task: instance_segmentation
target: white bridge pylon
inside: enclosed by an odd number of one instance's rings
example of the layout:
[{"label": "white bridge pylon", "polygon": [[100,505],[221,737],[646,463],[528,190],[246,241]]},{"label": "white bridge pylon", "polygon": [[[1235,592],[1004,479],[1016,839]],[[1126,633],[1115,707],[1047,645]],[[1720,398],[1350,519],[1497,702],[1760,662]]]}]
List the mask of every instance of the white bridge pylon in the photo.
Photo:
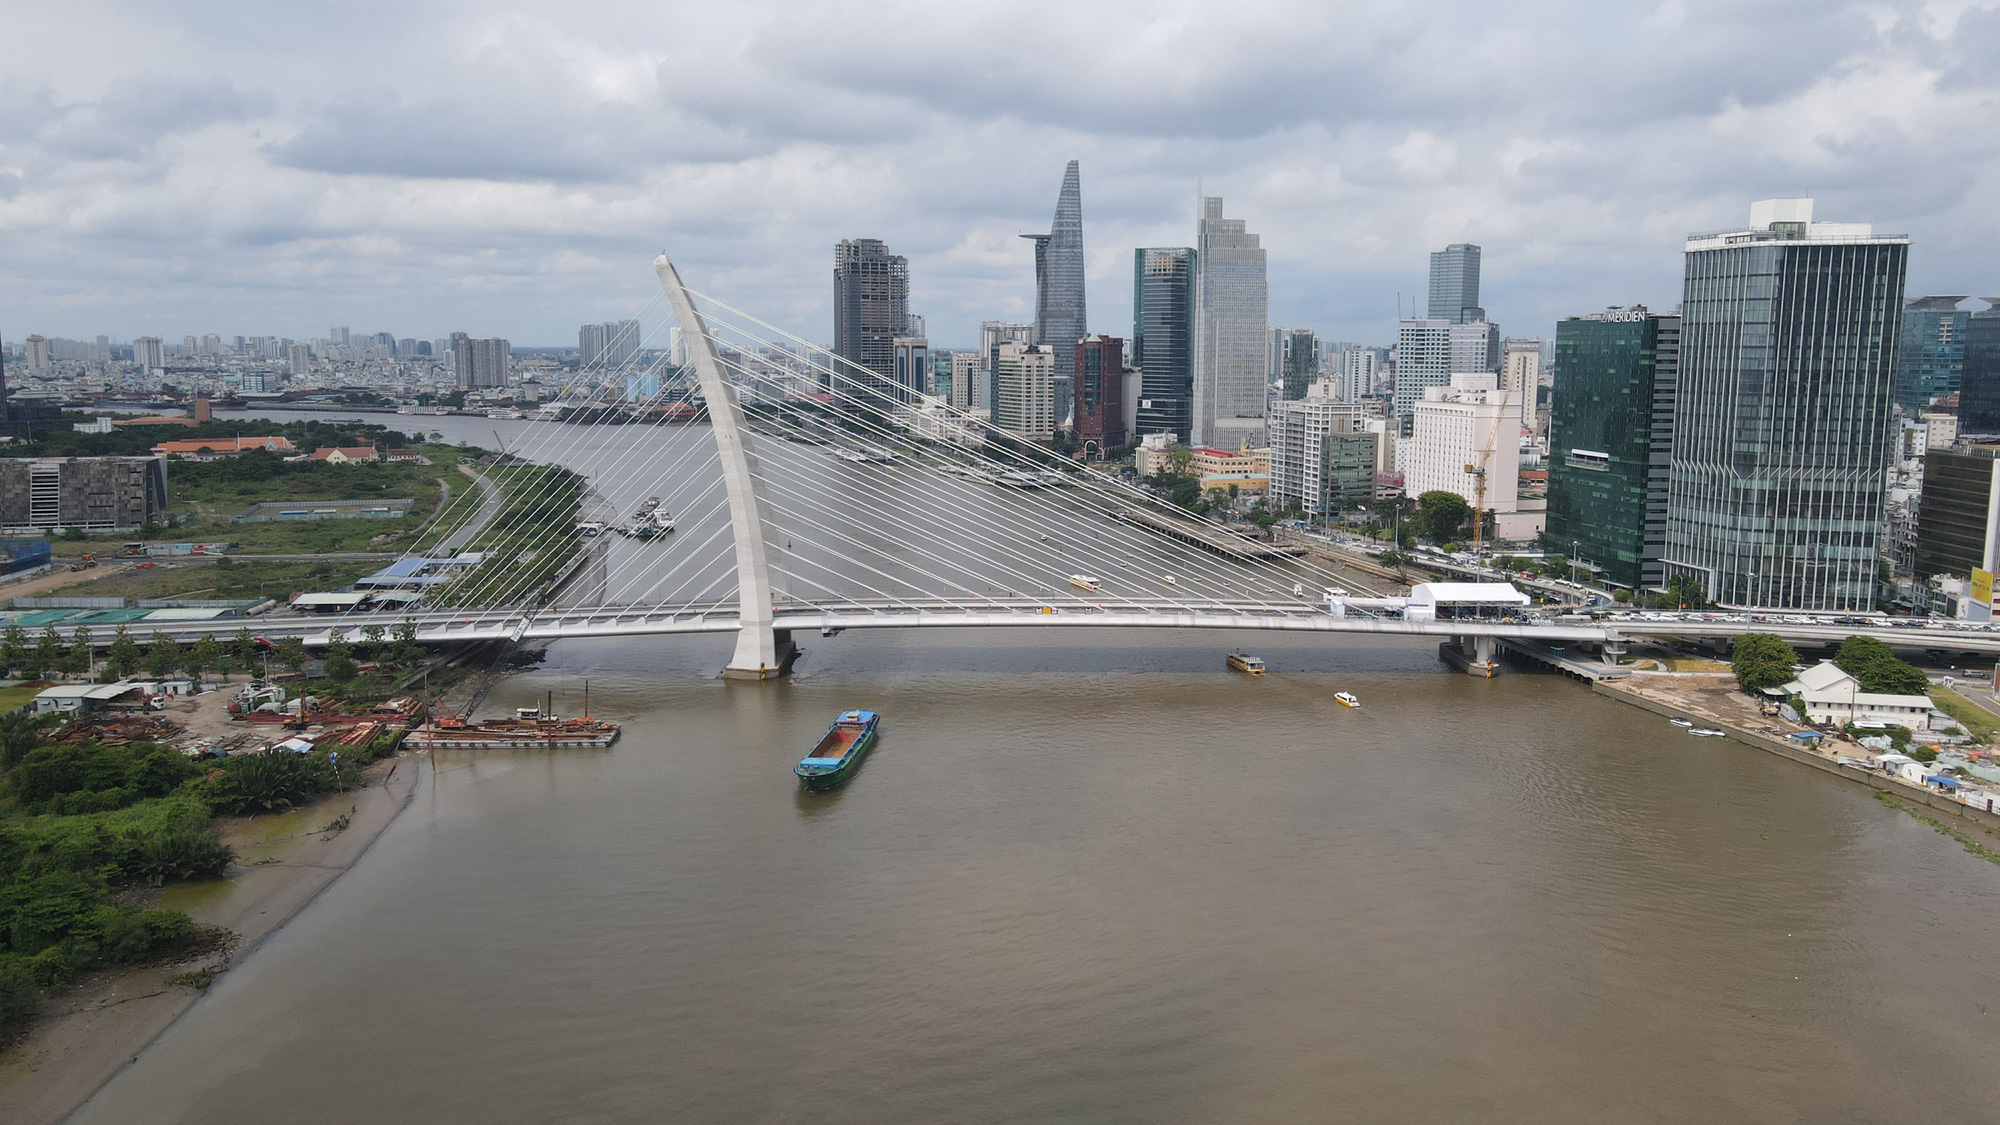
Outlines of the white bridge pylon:
[{"label": "white bridge pylon", "polygon": [[757,490],[758,473],[750,435],[732,385],[725,376],[715,343],[671,260],[663,251],[654,261],[656,273],[673,310],[706,403],[723,476],[737,568],[740,626],[735,650],[723,673],[728,678],[763,680],[785,675],[798,654],[787,630],[776,630],[769,559],[770,529]]}]

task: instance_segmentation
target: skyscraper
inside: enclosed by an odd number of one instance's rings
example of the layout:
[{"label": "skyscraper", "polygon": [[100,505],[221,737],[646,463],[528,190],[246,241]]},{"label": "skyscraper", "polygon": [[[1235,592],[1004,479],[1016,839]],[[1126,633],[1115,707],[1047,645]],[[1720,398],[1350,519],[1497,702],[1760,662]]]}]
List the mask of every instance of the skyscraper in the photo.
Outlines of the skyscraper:
[{"label": "skyscraper", "polygon": [[1034,342],[1035,326],[992,321],[981,323],[981,345],[982,369],[985,375],[983,398],[974,403],[974,407],[986,407],[996,422],[999,399],[999,371],[998,358],[1000,345],[1010,342],[1026,344]]},{"label": "skyscraper", "polygon": [[1880,529],[1892,451],[1893,380],[1909,242],[1902,236],[1875,236],[1868,224],[1814,222],[1809,198],[1756,202],[1747,228],[1691,236],[1686,243],[1681,361],[1664,552],[1666,577],[1691,579],[1712,600],[1727,605],[1827,610],[1868,610],[1874,605]]},{"label": "skyscraper", "polygon": [[1134,317],[1130,362],[1141,370],[1136,424],[1138,435],[1173,432],[1183,443],[1190,440],[1193,370],[1192,363],[1195,257],[1193,248],[1140,248],[1135,250],[1133,311]]},{"label": "skyscraper", "polygon": [[1650,314],[1642,305],[1563,320],[1557,324],[1556,345],[1558,376],[1551,408],[1546,540],[1552,550],[1573,554],[1601,569],[1610,583],[1629,589],[1655,589],[1661,587],[1668,485],[1680,345],[1680,317]]},{"label": "skyscraper", "polygon": [[149,372],[164,367],[164,351],[160,337],[139,337],[134,340],[133,345],[134,362],[142,369]]},{"label": "skyscraper", "polygon": [[1430,255],[1430,268],[1427,316],[1431,319],[1441,319],[1456,323],[1465,323],[1485,320],[1485,314],[1480,302],[1481,247],[1471,244],[1453,244]]},{"label": "skyscraper", "polygon": [[1459,323],[1440,318],[1406,319],[1399,323],[1393,406],[1397,418],[1407,419],[1428,388],[1448,386],[1452,375],[1467,373],[1497,373],[1500,359],[1499,326],[1481,320]]},{"label": "skyscraper", "polygon": [[1069,414],[1077,342],[1087,334],[1079,163],[1073,160],[1066,167],[1051,228],[1048,235],[1022,235],[1035,242],[1036,304],[1036,342],[1050,346],[1056,359],[1055,417],[1059,426]]},{"label": "skyscraper", "polygon": [[837,246],[834,270],[835,355],[846,362],[833,365],[842,376],[837,387],[833,376],[822,371],[820,379],[822,389],[883,400],[894,375],[894,341],[908,332],[908,270],[906,258],[891,254],[879,239],[843,239]]},{"label": "skyscraper", "polygon": [[1967,322],[1960,393],[1959,428],[1960,435],[2000,436],[2000,297],[1984,298],[1989,307],[1971,315]]},{"label": "skyscraper", "polygon": [[921,337],[898,337],[893,341],[892,388],[891,394],[896,403],[905,405],[915,402],[917,397],[930,392],[930,373],[931,361],[928,341]]},{"label": "skyscraper", "polygon": [[1896,401],[1911,418],[1926,410],[1934,399],[1960,391],[1969,312],[1956,308],[1966,297],[1960,296],[1926,296],[1909,301],[1902,314],[1902,335],[1897,364]]},{"label": "skyscraper", "polygon": [[1054,355],[1048,345],[1010,342],[998,344],[996,363],[998,390],[992,415],[992,423],[1003,431],[1026,440],[1045,443],[1053,438]]},{"label": "skyscraper", "polygon": [[1101,456],[1106,448],[1125,444],[1124,341],[1117,338],[1091,335],[1074,345],[1073,425],[1074,435],[1079,442],[1089,441],[1097,443],[1096,455]]},{"label": "skyscraper", "polygon": [[1231,449],[1264,442],[1268,332],[1266,254],[1243,220],[1223,218],[1223,199],[1205,196],[1197,224],[1193,400],[1190,441],[1194,444]]},{"label": "skyscraper", "polygon": [[1281,399],[1289,401],[1304,399],[1309,386],[1319,378],[1320,356],[1319,341],[1314,333],[1307,329],[1281,329],[1277,349],[1277,366],[1282,382]]}]

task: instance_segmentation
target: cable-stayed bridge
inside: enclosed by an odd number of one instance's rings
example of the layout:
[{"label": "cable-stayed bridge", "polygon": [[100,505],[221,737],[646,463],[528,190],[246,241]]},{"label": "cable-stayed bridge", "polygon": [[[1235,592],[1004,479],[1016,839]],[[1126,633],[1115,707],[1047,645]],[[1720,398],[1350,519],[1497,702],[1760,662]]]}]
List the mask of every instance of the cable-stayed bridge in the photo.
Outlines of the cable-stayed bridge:
[{"label": "cable-stayed bridge", "polygon": [[[1720,637],[1763,630],[1818,644],[1866,631],[1902,645],[2000,652],[2000,634],[1954,630],[1690,619],[1656,622],[1559,621],[1471,605],[1418,612],[1365,576],[1336,569],[1159,502],[1150,491],[1001,434],[979,413],[949,407],[875,372],[852,366],[718,299],[688,290],[664,254],[654,262],[660,290],[642,317],[649,352],[581,367],[556,396],[572,408],[528,427],[487,474],[506,494],[504,502],[446,508],[417,543],[466,544],[479,560],[432,564],[415,548],[401,562],[422,602],[393,612],[267,616],[252,625],[264,637],[301,636],[309,644],[411,628],[423,643],[735,633],[726,675],[757,680],[784,674],[796,652],[791,636],[801,630],[962,627],[1223,629],[1452,637],[1469,661],[1488,663],[1499,639],[1587,645],[1614,654],[1635,636]],[[579,524],[638,520],[639,537],[580,536]],[[174,637],[235,634],[245,621],[177,624]],[[634,511],[654,502],[673,519],[669,535]],[[685,363],[668,362],[675,328]]]}]

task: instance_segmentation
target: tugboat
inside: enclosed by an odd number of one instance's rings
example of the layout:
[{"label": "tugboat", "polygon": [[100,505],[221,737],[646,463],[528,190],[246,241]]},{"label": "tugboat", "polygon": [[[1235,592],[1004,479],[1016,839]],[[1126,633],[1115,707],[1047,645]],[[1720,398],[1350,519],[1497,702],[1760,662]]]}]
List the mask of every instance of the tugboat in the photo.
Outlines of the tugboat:
[{"label": "tugboat", "polygon": [[1343,691],[1335,694],[1335,699],[1345,707],[1358,709],[1361,705],[1357,697],[1351,693]]},{"label": "tugboat", "polygon": [[1251,675],[1264,675],[1267,670],[1263,660],[1244,651],[1237,650],[1227,653],[1226,660],[1229,668]]},{"label": "tugboat", "polygon": [[874,740],[880,715],[872,710],[857,709],[842,712],[817,745],[799,762],[794,771],[804,788],[811,791],[822,791],[836,787],[850,778]]}]

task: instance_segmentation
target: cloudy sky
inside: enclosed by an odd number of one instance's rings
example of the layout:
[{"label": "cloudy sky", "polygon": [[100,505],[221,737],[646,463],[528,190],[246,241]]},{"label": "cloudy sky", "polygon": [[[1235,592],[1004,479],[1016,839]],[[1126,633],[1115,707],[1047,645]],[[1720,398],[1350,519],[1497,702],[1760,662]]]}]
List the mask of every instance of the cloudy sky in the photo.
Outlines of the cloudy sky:
[{"label": "cloudy sky", "polygon": [[911,260],[912,301],[941,347],[973,341],[980,319],[1032,319],[1030,230],[1046,230],[1065,161],[1081,160],[1092,329],[1129,331],[1131,248],[1190,243],[1198,177],[1265,240],[1274,324],[1309,326],[1332,338],[1389,343],[1398,304],[1424,289],[1428,251],[1458,240],[1484,245],[1486,307],[1509,335],[1548,334],[1558,316],[1629,302],[1675,303],[1684,233],[1741,223],[1753,198],[1812,194],[1821,216],[1913,235],[1911,292],[2000,293],[2000,149],[1992,131],[2000,88],[2000,0],[1665,0],[1655,3],[1590,0],[1246,0],[677,3],[658,0],[328,0],[310,5],[220,0],[0,0],[7,36],[0,91],[0,333],[320,336],[331,323],[428,339],[454,330],[573,347],[577,323],[637,313],[653,292],[650,257],[668,247],[690,283],[816,340],[830,338],[830,249],[840,237],[877,236]]}]

